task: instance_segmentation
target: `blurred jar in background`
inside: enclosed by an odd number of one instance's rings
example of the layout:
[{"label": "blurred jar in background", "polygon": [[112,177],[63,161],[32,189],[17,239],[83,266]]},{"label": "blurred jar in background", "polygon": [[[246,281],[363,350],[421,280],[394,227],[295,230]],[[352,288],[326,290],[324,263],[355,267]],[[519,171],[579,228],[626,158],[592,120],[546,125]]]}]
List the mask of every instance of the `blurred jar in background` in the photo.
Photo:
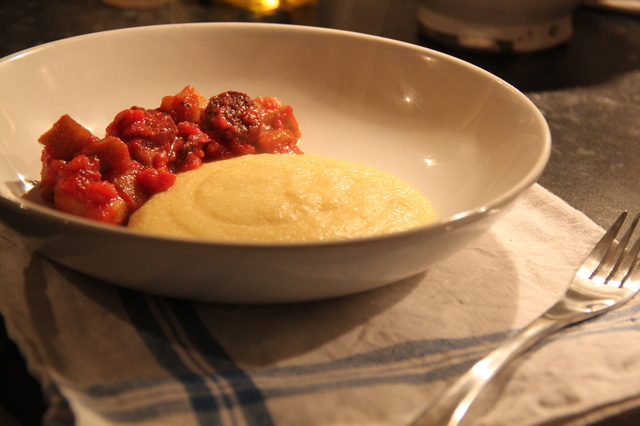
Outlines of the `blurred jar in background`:
[{"label": "blurred jar in background", "polygon": [[582,0],[418,0],[418,19],[422,32],[428,37],[445,44],[475,50],[508,53],[524,53],[549,49],[567,42],[572,36],[572,14]]},{"label": "blurred jar in background", "polygon": [[279,11],[291,11],[300,7],[314,5],[317,0],[218,0],[222,3],[225,3],[234,7],[258,14],[270,14]]}]

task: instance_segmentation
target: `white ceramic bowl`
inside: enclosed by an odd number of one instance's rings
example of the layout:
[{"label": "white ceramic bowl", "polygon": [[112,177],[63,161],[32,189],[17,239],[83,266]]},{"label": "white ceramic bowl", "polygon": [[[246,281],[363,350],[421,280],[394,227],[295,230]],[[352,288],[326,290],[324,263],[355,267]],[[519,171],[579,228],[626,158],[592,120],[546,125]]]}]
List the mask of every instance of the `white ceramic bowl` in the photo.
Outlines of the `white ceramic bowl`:
[{"label": "white ceramic bowl", "polygon": [[[550,152],[550,134],[543,116],[525,96],[498,78],[465,62],[422,47],[361,34],[324,29],[283,25],[209,23],[146,27],[93,34],[54,42],[0,60],[0,219],[18,231],[27,245],[66,266],[111,283],[158,294],[201,300],[238,303],[266,303],[311,300],[339,296],[375,288],[421,273],[486,231],[542,173]],[[207,97],[232,89],[255,96],[275,96],[293,107],[302,129],[301,148],[308,152],[359,162],[396,174],[425,193],[441,219],[431,226],[378,237],[318,244],[220,244],[142,235],[123,227],[103,225],[64,214],[44,206],[36,197],[28,201],[23,195],[30,181],[39,179],[41,146],[35,140],[65,112],[100,136],[118,111],[133,106],[158,107],[162,96],[175,93],[190,84]]]},{"label": "white ceramic bowl", "polygon": [[551,48],[566,42],[573,36],[572,15],[582,0],[419,0],[418,18],[423,30],[427,35],[444,42],[468,48],[480,50],[510,52],[531,52]]}]

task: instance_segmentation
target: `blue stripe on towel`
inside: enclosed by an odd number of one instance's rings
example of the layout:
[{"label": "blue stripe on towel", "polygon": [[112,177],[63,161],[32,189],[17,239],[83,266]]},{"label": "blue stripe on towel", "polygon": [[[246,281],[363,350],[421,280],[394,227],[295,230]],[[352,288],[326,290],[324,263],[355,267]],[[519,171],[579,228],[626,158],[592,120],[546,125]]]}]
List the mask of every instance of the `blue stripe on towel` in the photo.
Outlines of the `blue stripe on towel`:
[{"label": "blue stripe on towel", "polygon": [[197,313],[192,303],[183,300],[171,299],[168,303],[173,314],[178,320],[191,342],[210,367],[211,367],[225,379],[233,379],[228,381],[240,405],[245,410],[245,417],[249,425],[267,426],[274,424],[267,408],[263,394],[255,385],[250,376],[244,371],[238,367],[214,338],[206,327]]},{"label": "blue stripe on towel", "polygon": [[271,387],[264,390],[265,395],[270,398],[274,398],[313,393],[342,389],[367,387],[394,384],[406,384],[415,385],[429,383],[452,377],[456,377],[465,372],[475,364],[480,358],[473,358],[463,362],[454,364],[448,366],[427,371],[415,371],[402,374],[390,375],[385,375],[381,374],[372,376],[353,378],[347,378],[336,381],[315,383],[307,385],[280,387]]},{"label": "blue stripe on towel", "polygon": [[[189,369],[169,342],[146,302],[145,296],[140,293],[124,289],[119,289],[120,298],[131,321],[146,346],[159,364],[182,384],[188,395],[190,403],[196,417],[201,425],[217,425],[222,424],[218,410],[218,405],[202,377]],[[152,416],[156,411],[145,413]]]},{"label": "blue stripe on towel", "polygon": [[455,351],[480,349],[480,353],[486,353],[490,344],[497,344],[514,334],[513,330],[477,336],[453,339],[435,339],[408,341],[327,362],[267,368],[252,372],[253,375],[268,376],[295,376],[322,373],[339,370],[348,370],[356,368],[366,368],[378,365],[385,365],[424,358],[434,355]]}]

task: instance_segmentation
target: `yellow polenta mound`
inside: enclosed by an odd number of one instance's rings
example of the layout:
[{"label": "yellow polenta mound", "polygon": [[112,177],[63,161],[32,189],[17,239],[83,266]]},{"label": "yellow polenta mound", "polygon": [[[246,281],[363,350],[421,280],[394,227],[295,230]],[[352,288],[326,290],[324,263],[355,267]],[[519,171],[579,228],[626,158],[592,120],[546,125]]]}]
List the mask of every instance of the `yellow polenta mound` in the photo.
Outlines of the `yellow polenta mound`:
[{"label": "yellow polenta mound", "polygon": [[223,241],[258,242],[303,242],[337,240],[373,235],[408,229],[431,222],[436,218],[431,205],[421,193],[397,177],[356,163],[328,158],[312,154],[260,154],[209,163],[198,169],[179,174],[173,187],[167,191],[155,195],[130,217],[129,227],[160,234]]}]

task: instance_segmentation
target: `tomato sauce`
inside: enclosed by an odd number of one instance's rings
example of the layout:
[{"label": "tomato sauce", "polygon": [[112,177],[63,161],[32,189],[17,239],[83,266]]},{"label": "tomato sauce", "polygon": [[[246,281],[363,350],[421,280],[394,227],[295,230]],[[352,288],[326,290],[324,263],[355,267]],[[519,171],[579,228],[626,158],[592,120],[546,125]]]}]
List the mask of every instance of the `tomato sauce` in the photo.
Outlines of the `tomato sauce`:
[{"label": "tomato sauce", "polygon": [[64,115],[37,140],[42,144],[41,196],[46,200],[53,202],[58,210],[105,223],[126,224],[130,214],[139,208],[154,194],[165,191],[173,185],[177,173],[199,168],[205,162],[222,160],[244,155],[265,153],[276,154],[284,153],[301,154],[298,144],[301,133],[291,107],[283,104],[273,97],[262,97],[254,99],[243,93],[231,91],[206,99],[190,85],[175,95],[163,97],[159,108],[153,109],[134,107],[121,111],[107,127],[105,137],[100,139],[68,115]]}]

